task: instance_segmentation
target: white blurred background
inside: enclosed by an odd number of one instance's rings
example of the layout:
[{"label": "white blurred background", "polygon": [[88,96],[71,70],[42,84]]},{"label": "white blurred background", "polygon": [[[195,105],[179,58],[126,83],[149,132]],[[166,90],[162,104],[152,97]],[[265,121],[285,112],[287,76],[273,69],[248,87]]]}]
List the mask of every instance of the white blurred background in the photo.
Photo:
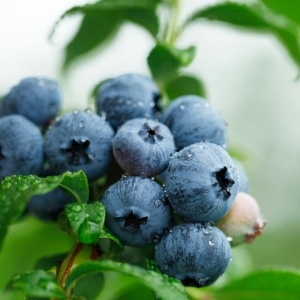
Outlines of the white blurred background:
[{"label": "white blurred background", "polygon": [[[250,179],[251,191],[260,204],[263,216],[267,219],[268,223],[262,236],[251,245],[241,246],[249,251],[256,267],[262,267],[271,265],[300,266],[299,250],[300,246],[299,214],[300,213],[300,82],[297,78],[298,70],[279,43],[272,36],[245,32],[219,24],[203,21],[189,27],[177,43],[178,47],[197,46],[197,55],[191,66],[187,68],[187,72],[198,75],[205,84],[209,101],[219,110],[228,123],[229,145],[245,153],[246,158],[243,163]],[[146,62],[146,58],[154,43],[146,31],[131,24],[124,26],[112,43],[100,52],[96,50],[88,57],[73,65],[66,77],[61,78],[60,72],[64,46],[76,31],[81,17],[66,18],[58,28],[52,44],[48,41],[48,36],[55,22],[65,10],[77,4],[82,4],[86,2],[78,0],[45,1],[31,0],[23,1],[13,0],[7,1],[1,0],[0,21],[0,95],[4,94],[24,77],[34,75],[43,75],[56,78],[62,83],[64,94],[64,109],[84,108],[88,105],[90,90],[102,79],[119,75],[126,72],[138,72],[150,75]],[[199,0],[183,0],[182,19],[195,9],[217,1]]]}]

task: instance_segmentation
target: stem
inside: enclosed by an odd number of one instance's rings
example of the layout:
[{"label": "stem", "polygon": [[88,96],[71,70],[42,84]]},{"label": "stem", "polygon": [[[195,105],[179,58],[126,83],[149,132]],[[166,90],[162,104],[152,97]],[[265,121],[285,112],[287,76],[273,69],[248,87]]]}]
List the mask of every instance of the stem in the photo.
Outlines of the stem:
[{"label": "stem", "polygon": [[68,254],[67,256],[62,262],[58,269],[58,272],[56,278],[60,285],[61,285],[64,289],[66,280],[72,269],[74,267],[83,261],[92,259],[94,260],[98,258],[101,254],[101,251],[98,245],[89,245],[81,243],[75,242]]}]

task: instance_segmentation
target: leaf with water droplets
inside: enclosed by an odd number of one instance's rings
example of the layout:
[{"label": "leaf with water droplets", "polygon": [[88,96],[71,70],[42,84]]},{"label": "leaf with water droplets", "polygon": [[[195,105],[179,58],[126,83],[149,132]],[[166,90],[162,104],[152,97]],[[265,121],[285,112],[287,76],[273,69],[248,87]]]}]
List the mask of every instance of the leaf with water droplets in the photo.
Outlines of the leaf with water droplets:
[{"label": "leaf with water droplets", "polygon": [[66,288],[67,294],[70,294],[72,288],[74,284],[81,278],[89,274],[97,272],[110,271],[114,271],[129,275],[135,278],[154,291],[155,294],[159,297],[166,299],[187,300],[188,298],[186,294],[183,286],[179,280],[172,278],[152,270],[147,270],[140,267],[131,265],[126,263],[120,263],[109,260],[100,260],[98,261],[87,261],[82,263],[74,268],[69,275],[66,281]]},{"label": "leaf with water droplets", "polygon": [[45,194],[52,191],[58,187],[62,189],[72,197],[75,201],[82,202],[87,202],[89,194],[88,183],[85,173],[82,170],[75,173],[67,172],[59,176],[50,176],[43,178],[38,177],[34,175],[21,176],[21,175],[8,176],[1,182],[0,189],[0,249],[1,247],[8,227],[16,221],[22,214],[25,209],[28,202],[32,196],[40,194]]},{"label": "leaf with water droplets", "polygon": [[100,234],[100,238],[104,239],[102,238],[110,239],[116,243],[119,247],[123,249],[124,247],[124,246],[119,239],[112,234],[108,228],[104,227],[103,227]]},{"label": "leaf with water droplets", "polygon": [[6,286],[6,290],[9,291],[17,292],[24,295],[24,296],[35,297],[50,298],[48,297],[59,299],[66,299],[66,296],[61,286],[55,280],[52,274],[50,274],[43,270],[34,270],[32,271],[28,271],[22,274],[18,274],[12,277],[12,278]]},{"label": "leaf with water droplets", "polygon": [[80,203],[71,203],[67,205],[65,209],[67,218],[69,222],[74,233],[80,242],[87,244],[91,244],[96,242],[99,238],[104,224],[105,216],[105,208],[103,204],[99,202],[95,202],[90,204]]}]

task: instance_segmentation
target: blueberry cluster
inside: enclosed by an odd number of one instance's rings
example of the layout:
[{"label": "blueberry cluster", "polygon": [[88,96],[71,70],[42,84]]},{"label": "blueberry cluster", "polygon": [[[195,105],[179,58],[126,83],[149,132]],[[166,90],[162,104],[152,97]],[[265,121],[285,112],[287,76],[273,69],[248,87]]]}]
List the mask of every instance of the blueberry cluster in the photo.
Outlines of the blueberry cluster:
[{"label": "blueberry cluster", "polygon": [[[255,200],[241,201],[235,206],[241,192],[248,195],[249,189],[248,180],[241,165],[232,159],[227,152],[226,123],[218,112],[203,98],[193,95],[180,96],[163,111],[159,91],[153,80],[138,74],[126,74],[108,80],[101,85],[96,96],[96,112],[77,110],[57,116],[61,103],[61,92],[57,82],[47,78],[26,78],[10,90],[0,103],[0,179],[15,174],[57,175],[67,171],[83,170],[90,182],[95,182],[104,175],[114,173],[114,161],[125,174],[107,186],[101,201],[106,206],[106,225],[126,246],[139,247],[155,244],[155,260],[161,272],[179,279],[186,285],[205,286],[214,282],[226,269],[231,259],[230,238],[233,245],[250,240],[260,233],[264,223]],[[55,220],[58,214],[71,199],[60,190],[56,190],[46,195],[33,197],[28,209],[43,220]],[[239,216],[241,211],[247,211],[247,202],[253,208],[246,221]]]}]

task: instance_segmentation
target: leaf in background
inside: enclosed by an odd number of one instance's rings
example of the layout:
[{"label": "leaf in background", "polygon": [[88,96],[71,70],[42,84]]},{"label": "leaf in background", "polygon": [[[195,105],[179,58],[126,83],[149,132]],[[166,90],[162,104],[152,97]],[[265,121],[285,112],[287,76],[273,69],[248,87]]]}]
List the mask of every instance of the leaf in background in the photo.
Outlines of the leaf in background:
[{"label": "leaf in background", "polygon": [[261,0],[261,2],[262,2],[276,13],[281,14],[287,17],[299,25],[300,25],[300,1],[298,0],[288,0],[290,1],[284,0]]},{"label": "leaf in background", "polygon": [[75,6],[64,13],[56,23],[50,35],[50,39],[54,33],[59,22],[66,17],[71,15],[78,14],[83,15],[83,19],[77,32],[73,38],[65,48],[64,71],[76,59],[82,55],[87,53],[99,46],[105,43],[114,36],[124,21],[129,21],[141,26],[149,32],[155,38],[159,30],[159,21],[155,11],[160,1],[146,0],[103,0],[92,4],[88,4],[81,6]]},{"label": "leaf in background", "polygon": [[180,49],[172,47],[173,48],[169,47],[170,50],[180,62],[181,64],[181,66],[188,66],[193,60],[196,54],[196,48],[195,46],[191,46],[185,49]]},{"label": "leaf in background", "polygon": [[19,292],[27,296],[49,298],[66,299],[65,293],[60,285],[55,280],[52,275],[48,273],[43,270],[33,270],[22,274],[18,274],[12,277],[12,278],[6,287],[6,290]]},{"label": "leaf in background", "polygon": [[101,231],[99,239],[100,238],[104,238],[109,239],[113,241],[122,249],[124,248],[124,246],[119,239],[112,234],[108,228],[104,227],[103,227]]},{"label": "leaf in background", "polygon": [[179,75],[179,76],[167,84],[166,88],[166,92],[170,100],[172,100],[180,96],[185,95],[197,95],[203,97],[205,97],[205,89],[203,84],[201,80],[200,79],[190,75]]},{"label": "leaf in background", "polygon": [[131,9],[124,9],[123,14],[124,19],[125,19],[134,23],[144,28],[149,31],[149,32],[154,38],[158,34],[159,28],[159,21],[157,16],[153,10],[147,9],[141,9],[133,8]]},{"label": "leaf in background", "polygon": [[32,175],[22,176],[20,175],[8,176],[1,182],[0,189],[0,248],[1,248],[8,226],[14,223],[22,214],[25,209],[28,202],[33,195],[45,194],[53,190],[58,187],[62,188],[67,193],[76,201],[87,202],[89,194],[88,183],[85,173],[82,170],[75,173],[67,172],[59,176],[51,176],[42,178]]},{"label": "leaf in background", "polygon": [[88,261],[84,262],[73,269],[68,277],[66,281],[66,289],[67,293],[70,293],[70,290],[75,282],[81,278],[89,274],[97,272],[110,271],[114,271],[129,275],[136,278],[144,284],[155,292],[160,297],[165,299],[188,300],[187,296],[185,293],[183,285],[177,280],[161,274],[151,270],[146,270],[142,268],[125,263],[117,263],[113,261],[107,260],[100,260],[98,261]]},{"label": "leaf in background", "polygon": [[68,220],[69,221],[74,233],[77,237],[79,241],[85,244],[91,244],[97,242],[103,227],[105,218],[105,208],[103,204],[99,202],[95,202],[90,204],[78,203],[71,203],[67,205],[65,209]]},{"label": "leaf in background", "polygon": [[90,274],[78,280],[73,290],[72,295],[73,296],[77,297],[80,299],[91,300],[95,300],[101,291],[103,287],[104,283],[104,277],[102,273],[93,273],[95,274]]},{"label": "leaf in background", "polygon": [[184,49],[180,49],[174,48],[168,45],[157,44],[151,51],[147,59],[149,67],[153,77],[161,88],[164,89],[168,82],[172,80],[178,76],[178,72],[180,68],[186,66],[191,63],[194,58],[195,54],[195,48],[194,46]]},{"label": "leaf in background", "polygon": [[270,33],[277,37],[282,44],[286,49],[291,57],[299,67],[300,65],[300,48],[298,36],[298,29],[292,22],[278,22],[278,15],[272,14],[272,12],[263,10],[255,3],[251,5],[248,5],[230,2],[226,2],[202,9],[193,14],[187,21],[184,26],[201,19],[207,19],[213,21],[219,21],[240,27],[245,29]]},{"label": "leaf in background", "polygon": [[65,55],[63,67],[65,71],[73,61],[82,55],[92,50],[108,41],[117,31],[121,25],[122,19],[118,11],[103,11],[94,9],[96,10],[85,11],[85,13],[79,29],[76,34],[66,47],[65,50]]},{"label": "leaf in background", "polygon": [[286,299],[291,300],[298,300],[300,293],[300,273],[295,271],[277,270],[264,270],[255,272],[240,279],[230,283],[224,287],[215,292],[216,300],[233,300],[231,299],[248,300],[266,299],[275,300],[282,300]]},{"label": "leaf in background", "polygon": [[57,267],[59,263],[60,263],[64,260],[68,253],[61,253],[63,254],[58,254],[47,257],[43,257],[40,259],[38,261],[35,265],[35,269],[41,269],[47,271],[53,268],[53,267]]}]

